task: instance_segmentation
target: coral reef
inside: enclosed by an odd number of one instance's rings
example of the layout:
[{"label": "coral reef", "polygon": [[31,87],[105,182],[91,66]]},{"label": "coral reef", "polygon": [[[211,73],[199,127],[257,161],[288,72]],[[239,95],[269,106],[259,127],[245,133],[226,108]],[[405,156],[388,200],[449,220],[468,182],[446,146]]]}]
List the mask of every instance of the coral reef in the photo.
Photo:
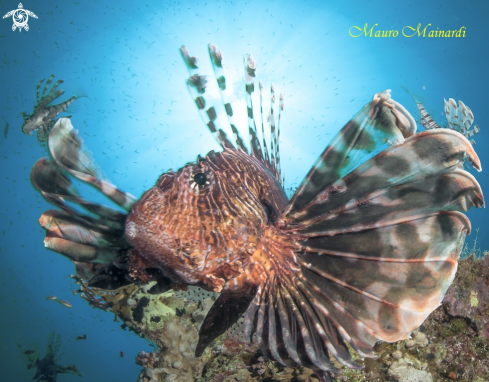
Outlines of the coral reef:
[{"label": "coral reef", "polygon": [[[115,312],[115,319],[123,321],[122,328],[132,330],[142,337],[147,339],[158,349],[152,353],[140,352],[135,362],[143,368],[137,382],[211,382],[260,381],[319,382],[312,370],[302,367],[285,367],[267,359],[257,348],[246,344],[242,335],[242,322],[238,322],[208,348],[200,359],[194,356],[200,326],[218,294],[190,286],[187,291],[170,291],[160,294],[149,294],[154,282],[142,287],[133,284],[111,291],[88,287],[83,280],[76,279],[81,286],[78,292],[94,307]],[[364,359],[356,355],[355,361],[366,366],[360,370],[349,369],[334,361],[341,371],[334,375],[334,382],[381,381],[415,382],[446,381],[489,381],[489,256],[478,257],[473,254],[460,262],[458,272],[441,305],[408,340],[392,343],[378,343],[375,348],[378,359]]]}]

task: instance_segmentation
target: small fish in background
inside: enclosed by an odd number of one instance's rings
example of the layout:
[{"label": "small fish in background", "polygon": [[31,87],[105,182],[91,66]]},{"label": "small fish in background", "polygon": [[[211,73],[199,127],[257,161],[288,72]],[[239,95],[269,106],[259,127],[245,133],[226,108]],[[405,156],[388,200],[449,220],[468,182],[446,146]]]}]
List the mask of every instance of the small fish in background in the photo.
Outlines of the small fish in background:
[{"label": "small fish in background", "polygon": [[49,295],[51,296],[46,297],[46,300],[57,300],[57,297],[53,295]]},{"label": "small fish in background", "polygon": [[[445,108],[444,109],[445,115],[450,129],[454,130],[461,133],[463,135],[468,139],[480,131],[479,125],[475,125],[472,130],[469,130],[474,120],[474,116],[470,108],[463,103],[462,101],[458,100],[459,106],[458,108],[454,99],[450,98],[448,102],[444,99]],[[475,145],[475,141],[472,138],[471,142]]]},{"label": "small fish in background", "polygon": [[79,372],[75,365],[68,365],[66,368],[66,369],[74,372],[79,374]]},{"label": "small fish in background", "polygon": [[78,336],[76,337],[76,341],[81,340],[86,340],[87,337],[85,333],[83,336]]},{"label": "small fish in background", "polygon": [[[474,120],[474,116],[470,108],[461,101],[459,101],[459,107],[453,98],[449,98],[449,102],[444,99],[444,115],[446,118],[446,123],[438,124],[424,106],[422,98],[412,92],[408,88],[403,88],[407,93],[411,95],[415,102],[419,111],[419,117],[415,121],[422,125],[428,130],[439,128],[447,128],[458,132],[465,136],[468,140],[470,138],[480,131],[479,125],[475,125],[470,131],[470,128]],[[477,143],[471,138],[472,145]]]},{"label": "small fish in background", "polygon": [[54,332],[49,336],[45,356],[41,359],[39,356],[39,350],[24,350],[20,344],[17,344],[22,352],[27,369],[37,368],[36,373],[32,380],[36,382],[56,382],[57,380],[58,374],[70,374],[82,377],[82,375],[74,365],[68,365],[66,368],[56,363],[62,356],[58,354],[61,344],[61,339],[60,335],[55,336]]},{"label": "small fish in background", "polygon": [[48,86],[50,85],[54,77],[53,73],[48,79],[42,93],[40,98],[39,95],[39,90],[44,79],[40,80],[36,87],[36,97],[37,103],[31,116],[24,112],[22,114],[24,121],[22,128],[23,133],[31,135],[35,131],[37,131],[37,137],[38,141],[42,147],[45,147],[49,133],[55,124],[57,120],[55,119],[60,113],[65,111],[72,102],[76,99],[84,96],[85,95],[73,96],[64,102],[54,105],[49,105],[55,100],[64,94],[64,90],[58,89],[56,88],[65,81],[61,79],[55,82],[51,90],[47,93]]},{"label": "small fish in background", "polygon": [[4,138],[6,139],[7,137],[9,126],[8,122],[7,121],[4,129]]},{"label": "small fish in background", "polygon": [[57,299],[56,301],[62,305],[69,308],[72,308],[72,305],[68,302],[64,300]]},{"label": "small fish in background", "polygon": [[122,351],[120,351],[120,358],[123,358],[124,356],[124,352]]}]

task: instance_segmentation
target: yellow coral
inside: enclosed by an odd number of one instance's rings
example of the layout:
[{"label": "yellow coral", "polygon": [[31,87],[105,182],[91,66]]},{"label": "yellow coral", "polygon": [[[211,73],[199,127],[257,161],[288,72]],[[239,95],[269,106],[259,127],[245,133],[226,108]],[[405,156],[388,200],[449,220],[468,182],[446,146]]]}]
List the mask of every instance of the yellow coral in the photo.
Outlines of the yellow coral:
[{"label": "yellow coral", "polygon": [[470,299],[470,303],[472,307],[477,307],[479,303],[478,299],[477,298],[477,292],[476,292],[472,290],[471,292]]}]

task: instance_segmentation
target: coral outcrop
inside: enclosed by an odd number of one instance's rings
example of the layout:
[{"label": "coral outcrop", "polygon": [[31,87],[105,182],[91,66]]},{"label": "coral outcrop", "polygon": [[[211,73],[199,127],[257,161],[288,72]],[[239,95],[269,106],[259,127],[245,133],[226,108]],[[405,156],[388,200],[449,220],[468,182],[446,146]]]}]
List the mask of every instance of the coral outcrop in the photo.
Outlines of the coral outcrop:
[{"label": "coral outcrop", "polygon": [[[135,362],[143,367],[137,382],[219,382],[252,381],[319,382],[313,372],[305,367],[284,367],[264,357],[257,348],[246,344],[242,335],[242,323],[239,322],[213,343],[199,359],[194,356],[200,325],[218,295],[192,286],[186,291],[171,291],[154,295],[147,292],[152,285],[141,287],[132,285],[110,292],[89,288],[80,279],[82,296],[95,307],[114,312],[117,320],[123,320],[122,328],[132,330],[142,337],[147,339],[158,349],[152,353],[140,352]],[[441,305],[408,340],[392,343],[378,343],[375,348],[378,359],[366,359],[356,356],[356,361],[366,366],[360,370],[354,370],[335,364],[342,370],[333,377],[336,382],[383,381],[415,382],[448,381],[489,381],[489,255],[478,259],[471,256],[460,262],[458,272]]]}]

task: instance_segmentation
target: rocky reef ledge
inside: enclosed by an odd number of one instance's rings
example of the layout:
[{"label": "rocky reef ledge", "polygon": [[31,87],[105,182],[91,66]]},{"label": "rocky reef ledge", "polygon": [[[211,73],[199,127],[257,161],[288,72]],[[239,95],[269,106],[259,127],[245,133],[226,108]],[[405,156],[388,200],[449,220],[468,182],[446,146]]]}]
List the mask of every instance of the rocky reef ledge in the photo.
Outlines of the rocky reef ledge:
[{"label": "rocky reef ledge", "polygon": [[[150,341],[156,349],[152,352],[141,351],[135,361],[143,367],[137,382],[220,382],[251,381],[318,382],[312,370],[302,367],[294,368],[284,367],[264,357],[259,350],[246,344],[242,335],[242,323],[238,322],[208,348],[200,359],[193,355],[198,339],[199,327],[217,295],[191,286],[187,291],[174,291],[153,295],[147,292],[151,286],[139,287],[132,285],[110,292],[88,287],[79,279],[81,295],[94,307],[114,312],[124,330],[131,330]],[[409,339],[395,343],[378,343],[375,348],[378,359],[366,359],[356,356],[356,361],[366,366],[360,370],[352,370],[335,363],[343,370],[334,376],[335,382],[344,381],[352,382],[369,381],[427,382],[454,381],[489,382],[489,254],[477,259],[473,254],[460,262],[457,274],[442,303]]]}]

